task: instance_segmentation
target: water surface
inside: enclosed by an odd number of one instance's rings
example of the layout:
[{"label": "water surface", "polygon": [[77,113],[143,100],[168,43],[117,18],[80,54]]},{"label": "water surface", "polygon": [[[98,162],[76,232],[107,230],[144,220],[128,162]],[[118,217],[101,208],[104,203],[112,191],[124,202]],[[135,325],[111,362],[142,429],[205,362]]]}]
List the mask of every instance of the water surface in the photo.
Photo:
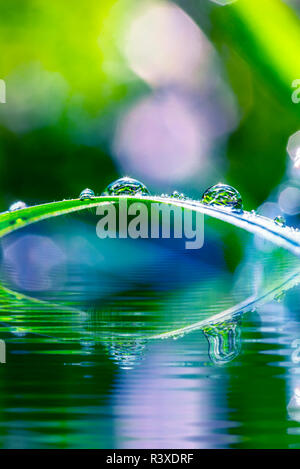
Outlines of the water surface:
[{"label": "water surface", "polygon": [[201,328],[161,340],[154,337],[197,323],[239,303],[261,289],[268,291],[297,271],[298,260],[258,244],[249,238],[249,251],[237,256],[236,266],[227,261],[224,241],[214,232],[208,233],[204,249],[196,253],[186,252],[178,243],[150,242],[146,245],[127,240],[125,245],[114,239],[97,245],[94,230],[81,221],[74,224],[69,220],[51,231],[49,223],[40,224],[8,237],[3,241],[0,334],[7,347],[7,364],[0,364],[0,447],[5,448],[300,448],[300,404],[297,394],[300,383],[300,352],[299,301],[300,287],[295,286],[283,294],[273,294],[262,304],[235,318],[240,334],[237,356],[217,364],[209,352],[207,336]]}]

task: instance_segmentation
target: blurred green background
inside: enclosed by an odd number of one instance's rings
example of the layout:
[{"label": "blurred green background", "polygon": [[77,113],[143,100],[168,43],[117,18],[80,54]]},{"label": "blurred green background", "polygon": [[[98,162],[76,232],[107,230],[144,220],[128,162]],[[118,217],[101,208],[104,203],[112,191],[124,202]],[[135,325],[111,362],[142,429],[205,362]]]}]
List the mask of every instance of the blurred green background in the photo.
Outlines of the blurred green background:
[{"label": "blurred green background", "polygon": [[0,103],[0,206],[4,211],[14,199],[34,203],[76,197],[84,187],[90,187],[99,194],[111,180],[125,174],[143,180],[154,193],[181,190],[197,198],[210,185],[222,180],[240,189],[247,209],[255,208],[268,198],[274,188],[285,179],[290,163],[286,149],[288,138],[300,128],[300,104],[292,102],[292,82],[300,77],[299,49],[300,36],[299,3],[276,0],[241,0],[231,3],[224,0],[145,1],[133,0],[69,1],[12,0],[0,3],[0,77],[6,83],[6,103]]}]

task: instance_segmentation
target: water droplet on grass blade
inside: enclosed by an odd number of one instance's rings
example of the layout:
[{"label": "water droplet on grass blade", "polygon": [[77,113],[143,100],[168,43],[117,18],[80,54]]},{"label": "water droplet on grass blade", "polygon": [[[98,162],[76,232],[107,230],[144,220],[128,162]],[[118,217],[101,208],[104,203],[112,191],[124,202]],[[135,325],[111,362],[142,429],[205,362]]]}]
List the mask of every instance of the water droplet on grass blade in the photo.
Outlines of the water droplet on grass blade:
[{"label": "water droplet on grass blade", "polygon": [[243,210],[242,198],[238,191],[233,187],[225,184],[219,183],[207,189],[204,193],[202,197],[201,202],[206,205],[218,206],[231,208],[232,210],[241,211]]},{"label": "water droplet on grass blade", "polygon": [[172,195],[171,193],[171,198],[175,198],[181,200],[182,200],[186,199],[185,195],[182,193],[177,192],[179,191],[173,191]]},{"label": "water droplet on grass blade", "polygon": [[110,195],[114,196],[119,195],[150,195],[149,191],[145,185],[141,182],[137,180],[127,177],[123,177],[113,182],[107,186],[102,195]]},{"label": "water droplet on grass blade", "polygon": [[286,226],[286,221],[284,217],[282,216],[278,216],[274,218],[274,222],[278,225],[282,227]]},{"label": "water droplet on grass blade", "polygon": [[22,209],[27,207],[26,203],[22,201],[17,201],[10,205],[9,209],[7,210],[11,211],[14,211]]},{"label": "water droplet on grass blade", "polygon": [[88,188],[85,189],[81,192],[79,196],[80,200],[82,200],[91,199],[95,197],[95,195],[94,191]]}]

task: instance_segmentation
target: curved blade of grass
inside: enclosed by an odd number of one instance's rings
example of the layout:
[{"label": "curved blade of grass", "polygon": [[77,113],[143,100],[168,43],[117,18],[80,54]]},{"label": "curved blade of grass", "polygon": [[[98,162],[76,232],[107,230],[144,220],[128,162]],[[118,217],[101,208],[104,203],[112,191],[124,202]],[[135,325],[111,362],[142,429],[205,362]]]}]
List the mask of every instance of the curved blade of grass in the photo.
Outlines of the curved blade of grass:
[{"label": "curved blade of grass", "polygon": [[51,218],[97,206],[104,203],[117,203],[121,200],[129,200],[146,204],[158,203],[180,207],[194,211],[220,220],[260,236],[273,243],[288,250],[296,255],[300,256],[300,233],[289,227],[283,227],[276,224],[272,220],[250,212],[235,212],[225,207],[211,206],[205,205],[198,201],[187,200],[183,201],[172,198],[164,198],[153,196],[142,197],[124,196],[101,196],[86,200],[73,199],[37,205],[11,212],[7,211],[0,214],[0,238],[16,230],[40,221]]}]

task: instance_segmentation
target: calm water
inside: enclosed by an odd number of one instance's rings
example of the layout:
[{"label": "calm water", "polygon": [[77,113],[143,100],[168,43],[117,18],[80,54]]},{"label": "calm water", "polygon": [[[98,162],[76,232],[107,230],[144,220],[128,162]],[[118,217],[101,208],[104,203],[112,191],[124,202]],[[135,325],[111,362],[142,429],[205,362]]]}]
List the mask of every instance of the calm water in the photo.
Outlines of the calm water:
[{"label": "calm water", "polygon": [[[92,228],[82,220],[68,221],[54,227],[45,223],[12,235],[3,241],[2,270],[3,288],[0,293],[1,319],[0,338],[6,341],[6,364],[0,364],[0,447],[5,448],[300,448],[300,363],[300,287],[289,288],[285,296],[274,293],[260,306],[228,322],[237,327],[236,342],[224,344],[222,365],[217,363],[211,346],[209,355],[207,336],[199,326],[187,333],[161,339],[160,335],[206,320],[262,291],[267,292],[292,275],[299,261],[276,251],[262,249],[249,238],[250,254],[236,257],[236,266],[228,265],[223,242],[214,231],[208,232],[204,248],[197,253],[184,251],[179,244],[109,240],[99,243]],[[216,336],[226,341],[226,337],[219,332]]]}]

